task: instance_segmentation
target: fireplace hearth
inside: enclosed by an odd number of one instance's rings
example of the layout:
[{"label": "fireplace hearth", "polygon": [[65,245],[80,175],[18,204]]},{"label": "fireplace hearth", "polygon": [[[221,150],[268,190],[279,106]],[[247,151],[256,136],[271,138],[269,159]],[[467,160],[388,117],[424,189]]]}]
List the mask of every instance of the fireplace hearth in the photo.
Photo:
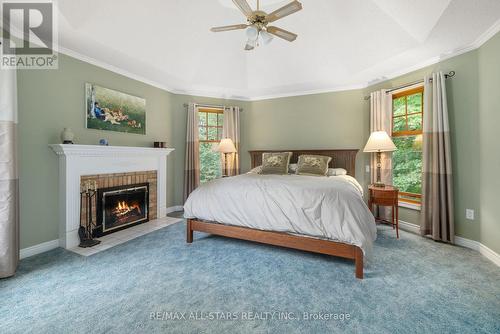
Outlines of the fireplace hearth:
[{"label": "fireplace hearth", "polygon": [[142,183],[138,184],[127,185],[98,189],[97,196],[96,227],[93,234],[97,237],[109,234],[139,224],[149,221],[149,183]]}]

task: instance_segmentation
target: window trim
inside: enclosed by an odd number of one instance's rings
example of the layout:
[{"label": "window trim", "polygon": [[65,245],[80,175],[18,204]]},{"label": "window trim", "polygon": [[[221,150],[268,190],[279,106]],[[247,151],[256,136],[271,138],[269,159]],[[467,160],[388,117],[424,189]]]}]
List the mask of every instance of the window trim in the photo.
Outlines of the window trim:
[{"label": "window trim", "polygon": [[404,208],[410,209],[412,210],[421,211],[421,204],[417,204],[403,201],[402,200],[398,200],[398,206]]},{"label": "window trim", "polygon": [[[223,124],[219,126],[219,115],[223,115],[224,111],[223,109],[215,108],[198,108],[198,117],[201,113],[205,113],[205,125],[201,125],[198,121],[198,148],[200,149],[201,145],[205,143],[214,144],[220,142],[220,139],[212,140],[208,139],[209,128],[217,128],[217,139],[220,132],[222,139],[223,129]],[[208,116],[210,113],[217,114],[217,126],[209,126],[208,120]],[[200,128],[205,128],[206,134],[205,139],[203,139],[199,136]],[[199,155],[198,157],[200,165],[200,177],[201,175],[201,160]],[[222,173],[222,162],[220,166]],[[200,183],[203,183],[200,179]],[[211,181],[208,180],[204,182]]]},{"label": "window trim", "polygon": [[[206,115],[205,125],[203,126],[199,124],[198,125],[198,130],[199,132],[201,127],[205,128],[206,132],[206,139],[200,139],[200,136],[199,139],[199,143],[217,143],[221,141],[219,139],[213,140],[208,139],[208,133],[209,128],[216,128],[217,130],[217,134],[219,134],[219,129],[222,137],[223,127],[223,125],[219,125],[219,114],[223,114],[225,110],[221,109],[203,108],[199,108],[197,113],[205,113]],[[216,114],[217,114],[217,126],[209,126],[208,119],[208,114],[211,114],[209,113]]]},{"label": "window trim", "polygon": [[[422,114],[422,124],[423,126],[424,100],[424,85],[420,86],[401,91],[392,95],[391,127],[391,137],[396,137],[415,136],[423,134],[423,129],[417,130],[408,130],[408,116]],[[396,116],[394,114],[394,101],[399,98],[406,97],[413,95],[421,92],[422,96],[421,104],[422,108],[421,112],[408,113],[408,103],[407,98],[405,100],[405,114]],[[421,203],[414,200],[400,197],[398,200],[398,206],[416,210],[421,210]],[[393,125],[394,127],[394,119],[403,118],[404,116],[406,119],[406,130],[394,132]],[[422,194],[402,192],[400,190],[399,196],[403,195],[411,197],[421,198]]]}]

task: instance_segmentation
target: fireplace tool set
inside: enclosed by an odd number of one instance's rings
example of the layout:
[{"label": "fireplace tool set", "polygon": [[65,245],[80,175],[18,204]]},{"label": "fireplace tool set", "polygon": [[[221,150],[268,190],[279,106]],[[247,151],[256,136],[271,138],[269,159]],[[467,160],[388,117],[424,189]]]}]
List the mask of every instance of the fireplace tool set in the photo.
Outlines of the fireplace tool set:
[{"label": "fireplace tool set", "polygon": [[79,247],[86,248],[94,246],[101,243],[99,240],[93,239],[93,230],[94,224],[92,216],[92,204],[97,192],[97,181],[88,181],[83,183],[80,190],[80,225],[78,233],[79,234],[80,242]]}]

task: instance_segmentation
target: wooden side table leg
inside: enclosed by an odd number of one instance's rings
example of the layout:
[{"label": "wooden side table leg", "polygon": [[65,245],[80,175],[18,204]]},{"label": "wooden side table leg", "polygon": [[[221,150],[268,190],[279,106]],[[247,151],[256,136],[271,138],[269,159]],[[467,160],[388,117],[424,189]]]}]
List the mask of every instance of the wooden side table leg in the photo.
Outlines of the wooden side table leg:
[{"label": "wooden side table leg", "polygon": [[396,211],[396,227],[397,239],[399,239],[399,211],[398,213],[399,209],[397,204],[395,207]]},{"label": "wooden side table leg", "polygon": [[395,229],[395,206],[393,205],[391,209],[392,220],[391,221],[392,228]]},{"label": "wooden side table leg", "polygon": [[192,222],[189,218],[187,221],[186,230],[186,242],[188,243],[192,243],[193,241],[193,237]]}]

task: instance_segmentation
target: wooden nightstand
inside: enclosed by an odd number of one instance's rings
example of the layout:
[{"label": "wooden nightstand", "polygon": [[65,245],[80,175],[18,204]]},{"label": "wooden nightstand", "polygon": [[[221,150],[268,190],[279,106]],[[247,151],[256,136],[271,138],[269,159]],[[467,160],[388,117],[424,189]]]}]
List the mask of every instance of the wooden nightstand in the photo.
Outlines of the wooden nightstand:
[{"label": "wooden nightstand", "polygon": [[369,208],[373,213],[373,205],[382,206],[392,206],[392,221],[387,221],[379,217],[375,217],[378,222],[391,224],[394,229],[395,226],[397,238],[399,238],[399,231],[398,208],[398,188],[388,185],[384,187],[377,187],[373,185],[369,185]]}]

